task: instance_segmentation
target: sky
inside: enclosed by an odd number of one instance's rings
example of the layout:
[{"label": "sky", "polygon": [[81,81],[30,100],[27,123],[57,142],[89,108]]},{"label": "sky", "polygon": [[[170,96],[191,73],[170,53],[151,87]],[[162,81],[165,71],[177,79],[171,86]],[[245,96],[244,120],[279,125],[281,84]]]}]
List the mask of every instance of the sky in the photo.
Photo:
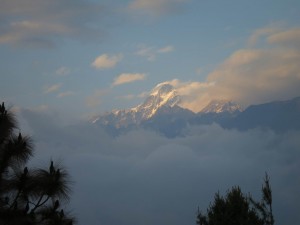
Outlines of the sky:
[{"label": "sky", "polygon": [[1,0],[0,19],[0,100],[11,106],[40,110],[54,110],[73,118],[87,119],[94,115],[115,109],[129,108],[135,106],[143,101],[151,89],[161,82],[169,82],[176,85],[183,95],[182,106],[197,112],[213,99],[226,99],[235,101],[245,106],[276,100],[282,100],[299,96],[300,78],[299,71],[300,39],[299,14],[300,2],[296,0],[288,0],[242,1],[238,0],[224,1],[182,0],[117,0],[113,1],[59,0]]},{"label": "sky", "polygon": [[171,225],[194,224],[198,207],[205,211],[217,190],[224,194],[231,186],[240,185],[245,193],[251,192],[256,199],[260,199],[260,191],[265,171],[270,175],[274,199],[274,210],[276,225],[298,225],[300,221],[299,213],[300,203],[299,191],[300,187],[299,172],[300,168],[299,131],[289,131],[285,133],[276,133],[271,130],[257,128],[249,131],[226,130],[215,124],[187,127],[183,136],[170,139],[154,132],[143,130],[132,131],[117,137],[111,137],[103,130],[83,121],[106,111],[133,107],[142,102],[156,85],[163,82],[172,83],[182,97],[181,106],[197,112],[213,99],[226,99],[235,101],[245,106],[277,100],[285,100],[300,96],[300,0],[227,0],[114,0],[0,0],[0,100],[16,112],[21,131],[33,138],[36,153],[31,162],[33,166],[45,166],[52,159],[65,165],[74,181],[69,209],[78,218],[79,224],[126,225]]}]

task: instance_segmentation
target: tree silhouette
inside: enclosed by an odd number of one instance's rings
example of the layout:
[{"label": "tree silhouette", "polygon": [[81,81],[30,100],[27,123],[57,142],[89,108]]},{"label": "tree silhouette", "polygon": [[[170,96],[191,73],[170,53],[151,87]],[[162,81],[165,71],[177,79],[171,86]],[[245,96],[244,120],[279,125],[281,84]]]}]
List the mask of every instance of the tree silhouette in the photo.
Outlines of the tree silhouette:
[{"label": "tree silhouette", "polygon": [[272,211],[272,193],[267,173],[262,188],[262,198],[261,202],[257,202],[249,195],[243,194],[239,186],[232,187],[232,189],[228,191],[225,197],[222,196],[218,193],[215,194],[214,201],[209,207],[206,214],[201,213],[198,209],[197,219],[196,223],[200,225],[274,225],[274,219]]},{"label": "tree silhouette", "polygon": [[260,214],[263,219],[265,225],[274,225],[274,219],[272,205],[272,192],[270,184],[270,179],[267,173],[266,172],[264,180],[264,184],[262,186],[262,199],[260,202],[256,202],[250,195],[250,200],[252,204],[253,204]]},{"label": "tree silhouette", "polygon": [[14,132],[17,127],[15,117],[11,112],[6,110],[3,102],[0,106],[0,224],[9,225],[33,225],[37,224],[46,225],[70,225],[74,223],[74,219],[67,215],[60,205],[64,201],[69,201],[70,186],[69,175],[65,169],[51,161],[48,169],[30,169],[25,165],[33,154],[33,146],[30,138],[19,133],[17,136]]}]

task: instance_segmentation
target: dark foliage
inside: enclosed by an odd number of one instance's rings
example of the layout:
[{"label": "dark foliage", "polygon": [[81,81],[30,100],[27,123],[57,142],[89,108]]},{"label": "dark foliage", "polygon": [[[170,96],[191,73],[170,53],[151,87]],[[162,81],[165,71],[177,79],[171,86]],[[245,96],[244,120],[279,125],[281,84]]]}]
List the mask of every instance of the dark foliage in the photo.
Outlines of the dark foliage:
[{"label": "dark foliage", "polygon": [[74,219],[67,215],[61,207],[61,202],[69,199],[70,188],[69,187],[70,183],[68,173],[62,168],[51,161],[48,169],[30,169],[25,165],[33,154],[33,147],[29,137],[24,136],[20,133],[16,135],[14,131],[16,127],[16,122],[12,113],[6,110],[3,102],[0,106],[0,224],[9,225],[61,225],[70,225],[74,223]]},{"label": "dark foliage", "polygon": [[272,194],[268,175],[266,175],[265,182],[262,188],[262,198],[261,202],[256,202],[250,195],[246,195],[242,193],[240,187],[234,187],[228,191],[225,197],[221,196],[218,192],[215,196],[214,201],[209,207],[206,214],[201,213],[198,209],[197,224],[202,225],[274,225],[274,220],[272,210]]}]

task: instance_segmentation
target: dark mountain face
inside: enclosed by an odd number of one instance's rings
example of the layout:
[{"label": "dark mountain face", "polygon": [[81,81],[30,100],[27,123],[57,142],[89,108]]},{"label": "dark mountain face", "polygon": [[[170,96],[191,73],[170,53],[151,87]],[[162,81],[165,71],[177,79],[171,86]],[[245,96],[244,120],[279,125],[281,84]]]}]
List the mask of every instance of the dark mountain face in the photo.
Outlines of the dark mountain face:
[{"label": "dark mountain face", "polygon": [[142,128],[158,131],[158,132],[163,134],[167,137],[171,138],[173,137],[180,136],[183,129],[186,128],[189,123],[190,120],[196,116],[197,115],[193,112],[187,109],[182,108],[178,106],[170,107],[171,106],[161,107],[153,117],[149,119],[144,121],[141,125]]},{"label": "dark mountain face", "polygon": [[295,130],[300,130],[300,96],[291,100],[283,101],[279,101],[256,105],[249,106],[246,110],[239,114],[235,117],[229,120],[221,122],[221,125],[226,128],[236,128],[240,130],[246,130],[251,129],[256,127],[267,128],[272,129],[276,131],[285,131],[294,129]]}]

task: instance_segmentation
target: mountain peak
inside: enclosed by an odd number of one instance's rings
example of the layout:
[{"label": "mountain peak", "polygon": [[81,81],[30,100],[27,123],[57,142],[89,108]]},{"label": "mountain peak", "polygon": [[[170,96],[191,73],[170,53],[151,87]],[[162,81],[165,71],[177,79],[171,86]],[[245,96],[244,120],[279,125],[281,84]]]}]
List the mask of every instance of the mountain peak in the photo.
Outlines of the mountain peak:
[{"label": "mountain peak", "polygon": [[154,88],[152,90],[149,95],[144,102],[136,107],[131,109],[132,111],[139,112],[141,115],[141,119],[143,120],[151,118],[157,111],[159,109],[164,106],[169,107],[173,107],[179,103],[180,99],[175,89],[171,84],[165,83],[160,83]]},{"label": "mountain peak", "polygon": [[208,105],[201,110],[201,113],[219,113],[226,112],[233,113],[237,111],[242,111],[242,107],[238,104],[234,102],[226,100],[212,100]]},{"label": "mountain peak", "polygon": [[157,85],[152,89],[148,96],[143,103],[133,108],[128,109],[114,110],[107,114],[100,116],[92,121],[93,123],[97,123],[106,125],[111,124],[113,127],[118,128],[141,124],[142,122],[151,118],[160,110],[162,110],[165,108],[171,108],[177,105],[180,101],[179,95],[178,95],[176,90],[170,83],[165,82]]}]

